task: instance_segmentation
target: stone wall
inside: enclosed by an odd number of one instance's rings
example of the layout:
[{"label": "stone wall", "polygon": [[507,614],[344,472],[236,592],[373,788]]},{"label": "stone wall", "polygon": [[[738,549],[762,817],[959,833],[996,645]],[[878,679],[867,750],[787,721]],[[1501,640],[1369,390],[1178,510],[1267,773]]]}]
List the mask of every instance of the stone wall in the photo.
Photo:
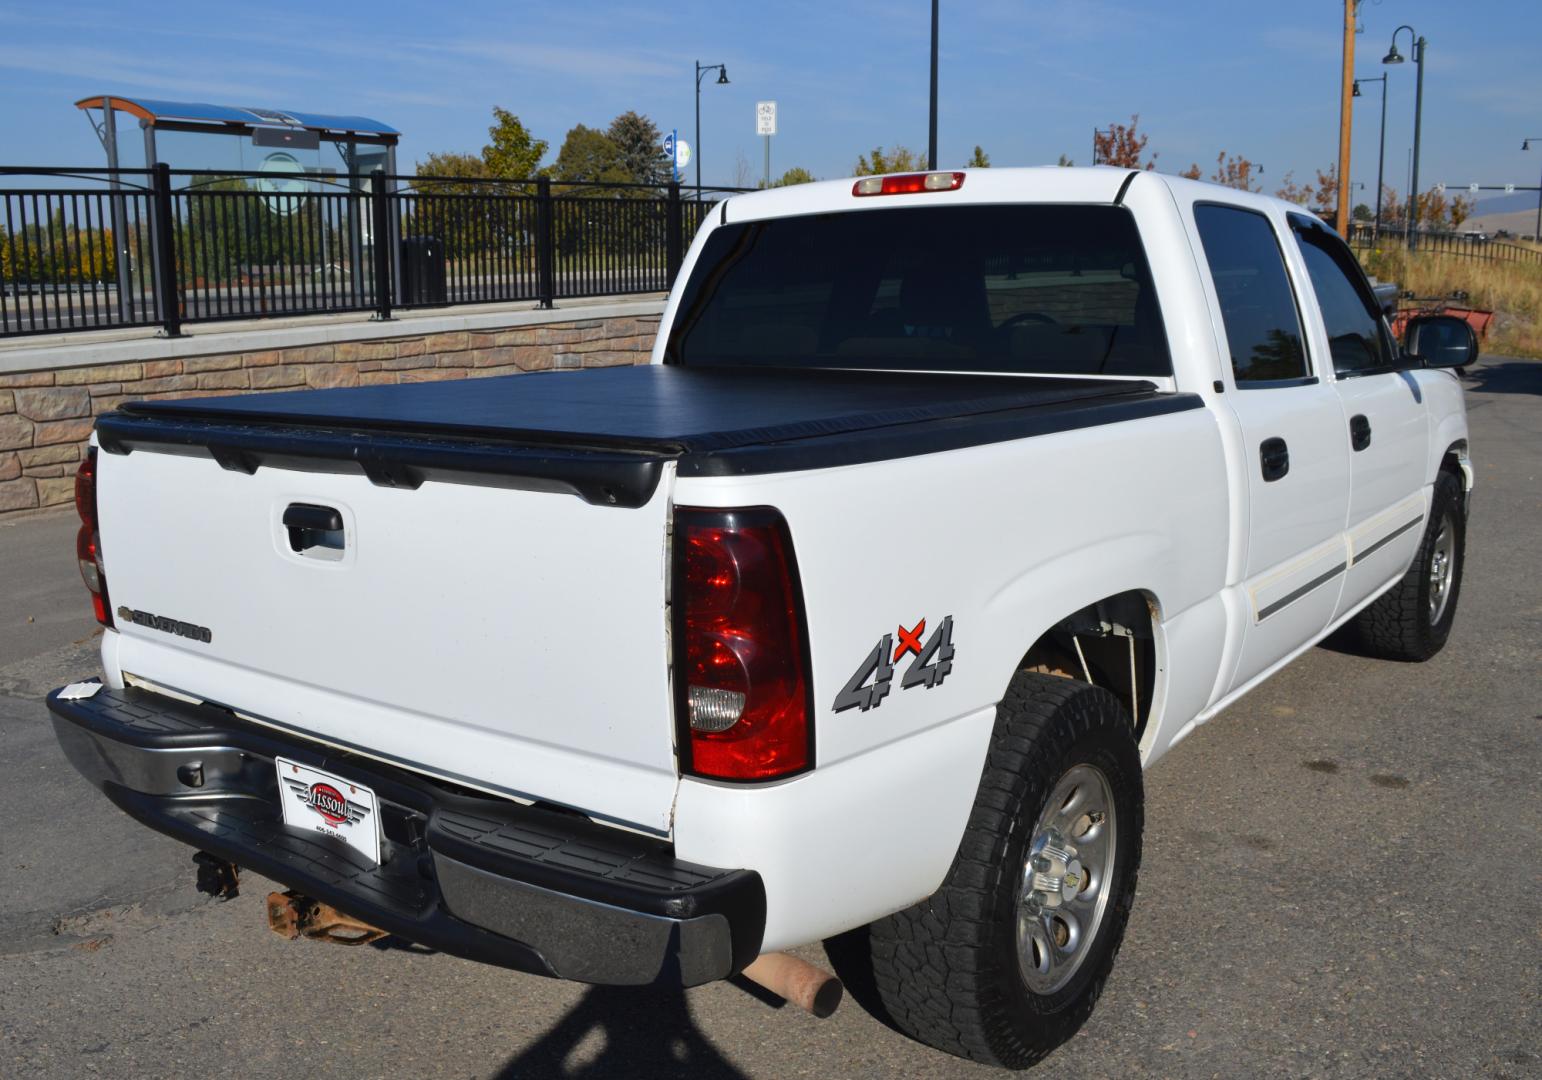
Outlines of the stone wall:
[{"label": "stone wall", "polygon": [[298,389],[423,382],[514,374],[540,370],[646,363],[659,323],[659,315],[628,315],[479,330],[443,332],[268,349],[6,373],[0,373],[0,516],[69,503],[73,498],[73,478],[96,417],[129,400],[227,395]]}]

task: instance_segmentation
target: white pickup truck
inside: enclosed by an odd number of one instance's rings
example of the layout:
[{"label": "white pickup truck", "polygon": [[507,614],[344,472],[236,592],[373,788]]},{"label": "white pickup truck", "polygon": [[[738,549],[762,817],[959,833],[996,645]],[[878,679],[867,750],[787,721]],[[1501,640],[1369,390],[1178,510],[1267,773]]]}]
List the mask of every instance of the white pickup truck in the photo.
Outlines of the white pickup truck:
[{"label": "white pickup truck", "polygon": [[1457,607],[1471,471],[1459,368],[1476,359],[1476,338],[1460,319],[1417,318],[1397,344],[1348,248],[1319,220],[1274,199],[1160,175],[1101,167],[937,172],[805,185],[728,199],[694,238],[648,366],[454,383],[135,403],[100,419],[78,486],[81,566],[104,630],[102,682],[49,696],[59,738],[73,763],[121,809],[199,850],[211,872],[237,863],[382,931],[480,961],[592,983],[693,985],[737,974],[759,955],[840,935],[835,962],[868,966],[882,1006],[903,1031],[946,1051],[1013,1067],[1032,1063],[1088,1016],[1117,952],[1133,898],[1143,825],[1142,769],[1316,641],[1344,626],[1374,655],[1420,661],[1443,647]]}]

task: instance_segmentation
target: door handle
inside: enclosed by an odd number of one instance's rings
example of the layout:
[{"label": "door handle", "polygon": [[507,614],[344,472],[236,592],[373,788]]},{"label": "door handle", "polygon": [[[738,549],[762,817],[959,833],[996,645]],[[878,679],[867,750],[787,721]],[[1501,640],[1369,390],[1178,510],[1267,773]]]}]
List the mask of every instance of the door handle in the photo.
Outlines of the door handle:
[{"label": "door handle", "polygon": [[1260,460],[1262,476],[1265,482],[1277,481],[1285,476],[1289,469],[1289,458],[1288,447],[1284,439],[1277,437],[1271,437],[1260,443]]},{"label": "door handle", "polygon": [[1371,424],[1366,416],[1358,414],[1351,418],[1350,423],[1351,443],[1353,451],[1363,451],[1371,445],[1372,437]]},{"label": "door handle", "polygon": [[342,516],[336,509],[319,505],[294,503],[287,506],[282,517],[282,524],[287,529],[290,548],[298,554],[311,548],[318,547],[341,549],[344,543]]}]

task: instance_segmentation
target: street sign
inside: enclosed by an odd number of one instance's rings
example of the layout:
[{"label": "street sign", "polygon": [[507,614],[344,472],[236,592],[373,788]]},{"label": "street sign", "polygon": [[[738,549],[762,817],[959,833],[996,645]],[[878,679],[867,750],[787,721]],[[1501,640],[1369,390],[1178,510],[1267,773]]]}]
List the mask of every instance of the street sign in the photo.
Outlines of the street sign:
[{"label": "street sign", "polygon": [[1469,192],[1475,194],[1480,190],[1480,185],[1476,183],[1470,183],[1468,187]]},{"label": "street sign", "polygon": [[777,134],[777,103],[773,101],[761,101],[756,103],[756,134],[762,136],[771,136]]},{"label": "street sign", "polygon": [[1504,190],[1506,194],[1510,194],[1514,193],[1515,189],[1515,185],[1513,183],[1509,183],[1504,186]]},{"label": "street sign", "polygon": [[676,133],[672,132],[664,136],[662,147],[664,155],[672,160],[674,159],[675,155]]},{"label": "street sign", "polygon": [[675,140],[675,163],[677,168],[683,169],[687,166],[691,159],[691,147],[689,143],[682,139]]},{"label": "street sign", "polygon": [[1436,184],[1436,192],[1443,195],[1446,189],[1446,185],[1442,182]]}]

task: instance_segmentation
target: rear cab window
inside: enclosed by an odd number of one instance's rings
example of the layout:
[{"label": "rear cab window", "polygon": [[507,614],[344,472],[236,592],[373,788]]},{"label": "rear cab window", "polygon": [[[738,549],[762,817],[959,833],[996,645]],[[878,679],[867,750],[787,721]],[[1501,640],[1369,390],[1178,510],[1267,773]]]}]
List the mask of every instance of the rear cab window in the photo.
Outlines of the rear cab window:
[{"label": "rear cab window", "polygon": [[725,225],[711,232],[680,301],[666,350],[666,362],[691,366],[863,368],[1085,376],[1170,376],[1172,369],[1161,313],[1134,218],[1123,207],[1025,204],[903,208],[811,215]]},{"label": "rear cab window", "polygon": [[1239,390],[1298,384],[1311,378],[1297,302],[1273,226],[1266,215],[1236,206],[1202,203],[1194,206],[1194,216],[1218,300],[1235,382]]}]

